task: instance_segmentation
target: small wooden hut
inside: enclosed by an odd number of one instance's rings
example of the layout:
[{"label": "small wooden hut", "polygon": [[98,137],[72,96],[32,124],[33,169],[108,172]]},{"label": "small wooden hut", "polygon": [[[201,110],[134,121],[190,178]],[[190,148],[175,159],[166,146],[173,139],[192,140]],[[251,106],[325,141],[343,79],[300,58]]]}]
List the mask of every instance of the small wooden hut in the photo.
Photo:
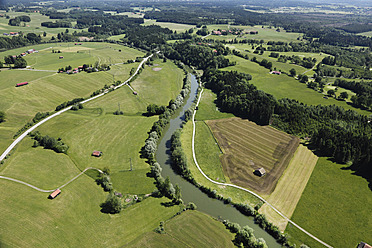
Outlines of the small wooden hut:
[{"label": "small wooden hut", "polygon": [[266,173],[266,172],[264,168],[258,168],[260,169],[256,169],[254,172],[254,174],[261,177],[265,175]]}]

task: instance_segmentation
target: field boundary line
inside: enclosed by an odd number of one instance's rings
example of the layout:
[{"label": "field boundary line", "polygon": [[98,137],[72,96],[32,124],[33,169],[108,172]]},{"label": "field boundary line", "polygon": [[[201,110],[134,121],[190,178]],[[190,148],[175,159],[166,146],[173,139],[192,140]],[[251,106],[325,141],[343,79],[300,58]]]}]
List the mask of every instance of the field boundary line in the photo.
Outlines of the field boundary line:
[{"label": "field boundary line", "polygon": [[[71,109],[72,107],[73,106],[69,106],[59,111],[35,124],[35,125],[28,129],[23,133],[15,140],[13,142],[2,154],[0,157],[0,162],[4,159],[17,144],[25,138],[28,134],[47,121]],[[142,60],[134,74],[124,82],[113,88],[116,89],[123,86],[124,85],[128,85],[132,91],[134,91],[132,87],[128,84],[133,77],[137,75],[138,72],[142,66],[147,60],[153,56],[153,54],[152,54]],[[106,89],[104,92],[98,95],[92,97],[83,101],[79,102],[81,104],[85,103],[105,95],[106,94],[110,92]]]},{"label": "field boundary line", "polygon": [[218,182],[211,179],[206,175],[200,167],[196,159],[194,144],[196,128],[195,123],[196,107],[199,105],[203,91],[205,89],[202,88],[197,101],[192,118],[193,127],[192,140],[192,151],[194,163],[195,163],[200,173],[209,181],[215,184],[220,185],[232,187],[245,191],[255,196],[269,206],[282,217],[290,223],[309,236],[323,245],[329,248],[333,248],[333,247],[316,237],[294,222],[287,217],[272,205],[263,198],[254,192],[239,186],[233,184],[225,183]]},{"label": "field boundary line", "polygon": [[93,167],[88,167],[85,169],[76,176],[71,179],[67,182],[61,186],[56,188],[56,189],[48,190],[41,189],[35,186],[20,180],[8,177],[2,176],[0,176],[0,179],[3,179],[15,182],[22,184],[23,184],[36,190],[40,192],[47,193],[55,191],[57,189],[62,189],[62,188],[66,186],[75,180],[83,174],[86,173],[84,172],[91,169],[96,170],[101,173],[103,173],[101,170]]}]

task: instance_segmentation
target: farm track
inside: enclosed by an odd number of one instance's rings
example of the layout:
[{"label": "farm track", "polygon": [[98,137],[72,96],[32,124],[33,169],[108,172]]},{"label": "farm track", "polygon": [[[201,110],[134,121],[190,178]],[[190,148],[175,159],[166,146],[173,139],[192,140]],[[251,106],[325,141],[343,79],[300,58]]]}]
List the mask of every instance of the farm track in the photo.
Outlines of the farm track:
[{"label": "farm track", "polygon": [[[33,126],[20,135],[2,154],[0,157],[0,161],[2,161],[14,148],[17,144],[25,138],[28,134],[47,121],[71,109],[72,106],[70,106],[66,108],[61,110],[46,118],[37,123]],[[128,85],[131,90],[134,91],[132,87],[127,83],[135,76],[136,76],[139,70],[146,61],[154,55],[152,53],[151,55],[143,59],[135,72],[131,77],[124,82],[119,85],[115,86],[114,89],[120,88],[121,87],[125,85]],[[90,101],[105,95],[110,91],[106,90],[104,92],[100,94],[80,102],[82,104],[83,104]]]},{"label": "farm track", "polygon": [[26,185],[27,186],[36,190],[40,192],[47,193],[55,191],[57,189],[62,189],[62,188],[66,186],[75,180],[83,174],[86,173],[84,172],[91,169],[99,171],[100,173],[104,173],[99,169],[91,167],[88,167],[78,174],[78,175],[71,179],[67,182],[59,187],[56,188],[56,189],[48,190],[41,189],[35,186],[20,180],[3,176],[0,176],[0,179],[3,179]]},{"label": "farm track", "polygon": [[[329,248],[333,248],[332,246],[326,243],[310,233],[287,217],[281,212],[266,200],[262,197],[254,192],[239,186],[233,184],[217,182],[209,178],[200,167],[196,159],[195,148],[195,136],[196,130],[195,121],[196,109],[195,107],[192,118],[193,127],[192,140],[192,148],[193,160],[200,173],[209,181],[215,184],[225,186],[233,187],[247,192],[253,195],[265,203],[277,213],[286,220],[294,226],[303,232],[307,235],[315,240],[321,244]],[[200,101],[203,92],[203,88],[199,94],[199,96],[196,104],[196,108],[199,105]]]}]

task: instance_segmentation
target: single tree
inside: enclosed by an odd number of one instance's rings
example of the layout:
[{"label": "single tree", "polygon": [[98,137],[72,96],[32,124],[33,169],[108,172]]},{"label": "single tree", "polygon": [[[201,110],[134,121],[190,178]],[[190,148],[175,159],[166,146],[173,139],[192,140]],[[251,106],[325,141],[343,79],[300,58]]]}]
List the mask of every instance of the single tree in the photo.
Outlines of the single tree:
[{"label": "single tree", "polygon": [[328,96],[335,96],[335,91],[332,89],[331,89],[327,91]]},{"label": "single tree", "polygon": [[348,99],[349,96],[347,92],[343,91],[345,92],[341,92],[339,96],[339,99],[344,99],[342,100]]},{"label": "single tree", "polygon": [[16,59],[14,63],[14,67],[17,68],[26,68],[27,66],[27,62],[24,58],[20,57],[16,58]]},{"label": "single tree", "polygon": [[120,212],[122,208],[122,204],[120,198],[115,195],[115,194],[111,192],[108,196],[105,202],[100,205],[101,209],[102,212],[105,213],[115,214]]},{"label": "single tree", "polygon": [[296,70],[293,68],[289,70],[289,75],[290,73],[291,77],[295,77],[297,74]]}]

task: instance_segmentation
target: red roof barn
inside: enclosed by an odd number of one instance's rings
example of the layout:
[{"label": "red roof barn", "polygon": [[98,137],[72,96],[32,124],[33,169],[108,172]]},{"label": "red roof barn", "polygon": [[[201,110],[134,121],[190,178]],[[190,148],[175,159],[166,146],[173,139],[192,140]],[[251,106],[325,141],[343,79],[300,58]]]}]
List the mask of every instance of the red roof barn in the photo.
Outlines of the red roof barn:
[{"label": "red roof barn", "polygon": [[57,189],[48,196],[50,197],[48,198],[53,199],[58,196],[61,192],[61,190],[59,189]]},{"label": "red roof barn", "polygon": [[93,151],[92,156],[99,157],[103,154],[102,153],[101,151]]},{"label": "red roof barn", "polygon": [[28,82],[21,82],[23,83],[18,83],[17,82],[16,87],[25,86],[23,85],[28,85]]}]

